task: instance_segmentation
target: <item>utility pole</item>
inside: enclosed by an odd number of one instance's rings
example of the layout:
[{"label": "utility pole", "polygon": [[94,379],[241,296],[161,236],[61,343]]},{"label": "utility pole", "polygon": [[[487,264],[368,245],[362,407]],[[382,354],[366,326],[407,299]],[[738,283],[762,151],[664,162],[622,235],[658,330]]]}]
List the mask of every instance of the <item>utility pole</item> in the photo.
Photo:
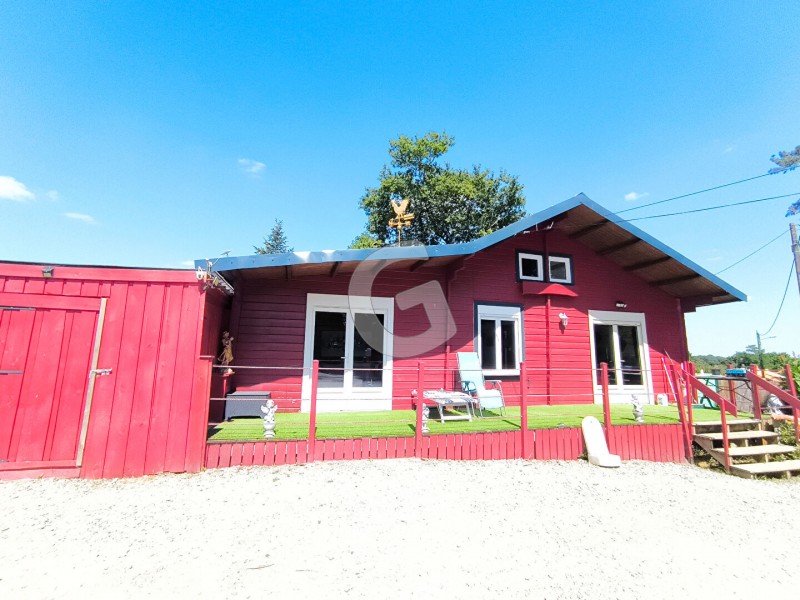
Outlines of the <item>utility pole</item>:
[{"label": "utility pole", "polygon": [[792,244],[792,249],[794,256],[794,262],[796,274],[798,282],[798,287],[800,290],[800,245],[798,242],[798,236],[795,223],[790,223],[790,232]]},{"label": "utility pole", "polygon": [[757,347],[759,367],[763,370],[764,368],[763,354],[761,340],[761,334],[756,330],[757,342]]}]

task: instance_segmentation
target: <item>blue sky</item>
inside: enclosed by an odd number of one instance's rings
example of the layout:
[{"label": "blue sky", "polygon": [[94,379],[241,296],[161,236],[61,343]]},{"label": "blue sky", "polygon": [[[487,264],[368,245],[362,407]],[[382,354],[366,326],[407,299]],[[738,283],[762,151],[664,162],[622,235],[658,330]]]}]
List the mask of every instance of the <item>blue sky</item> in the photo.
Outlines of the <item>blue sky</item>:
[{"label": "blue sky", "polygon": [[[364,226],[358,201],[365,187],[375,184],[391,138],[445,130],[457,140],[447,159],[455,166],[481,165],[520,176],[531,212],[582,192],[614,211],[767,172],[771,154],[800,144],[799,4],[742,2],[581,3],[230,3],[223,5],[172,2],[54,3],[12,1],[0,3],[0,213],[0,260],[176,267],[231,249],[233,255],[249,254],[277,218],[281,218],[294,249],[345,248]],[[630,218],[797,192],[796,197],[706,213],[639,221],[635,224],[711,271],[722,269],[789,228],[784,209],[800,195],[800,170],[627,214]],[[792,262],[787,236],[721,276],[751,296],[750,303],[703,309],[687,317],[690,347],[696,353],[729,353],[755,341],[755,330],[766,331],[775,316]],[[765,348],[800,352],[799,294],[792,281],[783,311]]]}]

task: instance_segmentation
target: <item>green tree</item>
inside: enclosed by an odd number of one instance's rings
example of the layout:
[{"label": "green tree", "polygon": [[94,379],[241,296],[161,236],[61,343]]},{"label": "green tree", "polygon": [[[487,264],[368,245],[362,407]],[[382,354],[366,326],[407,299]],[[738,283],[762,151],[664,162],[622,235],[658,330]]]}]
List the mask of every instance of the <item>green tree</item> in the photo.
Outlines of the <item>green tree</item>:
[{"label": "green tree", "polygon": [[261,246],[254,246],[254,249],[257,254],[276,254],[292,252],[293,248],[288,247],[287,239],[283,229],[283,220],[276,219],[275,223],[269,235],[265,237]]},{"label": "green tree", "polygon": [[774,155],[769,159],[778,166],[769,170],[771,174],[790,171],[800,166],[800,146],[797,146],[793,151],[780,151],[778,155]]},{"label": "green tree", "polygon": [[368,249],[381,247],[381,242],[373,235],[365,231],[358,235],[349,246],[350,249]]},{"label": "green tree", "polygon": [[410,199],[409,212],[415,215],[410,227],[404,230],[402,237],[419,241],[427,245],[466,242],[480,237],[515,222],[525,215],[522,188],[516,177],[501,170],[499,177],[475,164],[471,170],[456,169],[440,160],[454,144],[454,138],[444,133],[430,132],[421,138],[402,136],[390,141],[389,154],[392,162],[381,169],[378,187],[368,188],[359,203],[367,216],[366,232],[382,243],[396,241],[397,232],[387,224],[395,216],[390,200]]}]

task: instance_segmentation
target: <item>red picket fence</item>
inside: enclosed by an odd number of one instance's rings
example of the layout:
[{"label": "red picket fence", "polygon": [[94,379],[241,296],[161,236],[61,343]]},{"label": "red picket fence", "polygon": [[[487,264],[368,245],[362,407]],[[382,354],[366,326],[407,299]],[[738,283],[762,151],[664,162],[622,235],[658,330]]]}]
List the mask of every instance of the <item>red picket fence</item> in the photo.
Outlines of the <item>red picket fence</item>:
[{"label": "red picket fence", "polygon": [[[359,438],[353,439],[316,439],[313,448],[309,440],[206,443],[205,468],[238,466],[299,464],[316,461],[408,458],[416,456],[429,459],[462,460],[499,460],[508,459],[577,460],[585,451],[581,428],[527,430],[524,455],[521,431],[454,434],[421,436],[419,446],[416,437]],[[625,460],[644,460],[658,462],[685,462],[684,432],[680,424],[668,425],[636,425],[611,427],[609,437],[609,450]]]}]

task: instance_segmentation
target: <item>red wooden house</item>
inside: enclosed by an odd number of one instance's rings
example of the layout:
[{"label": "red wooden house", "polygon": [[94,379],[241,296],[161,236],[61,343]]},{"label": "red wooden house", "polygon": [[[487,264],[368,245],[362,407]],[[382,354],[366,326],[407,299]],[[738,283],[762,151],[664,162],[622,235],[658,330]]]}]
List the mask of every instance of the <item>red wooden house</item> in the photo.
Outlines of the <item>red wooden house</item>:
[{"label": "red wooden house", "polygon": [[[657,394],[668,391],[663,364],[688,359],[683,315],[701,306],[744,300],[744,295],[679,254],[581,195],[470,243],[428,247],[422,246],[223,258],[215,263],[203,282],[191,271],[0,263],[0,479],[46,475],[98,478],[200,470],[204,464],[221,465],[221,446],[206,446],[208,422],[222,418],[222,390],[270,392],[282,411],[308,410],[312,361],[319,361],[319,411],[409,409],[423,389],[458,389],[456,352],[478,351],[486,378],[500,378],[508,404],[520,402],[520,362],[525,361],[527,376],[524,387],[528,403],[590,403],[598,400],[597,364],[611,364],[611,393],[616,401],[628,401],[633,393],[652,403]],[[212,366],[224,329],[235,337],[233,375]],[[260,460],[302,460],[299,442],[293,455],[284,441],[285,457],[269,445]],[[212,286],[226,280],[234,285],[223,293]],[[418,365],[424,364],[424,380],[420,383]]]},{"label": "red wooden house", "polygon": [[525,387],[529,403],[599,403],[598,363],[609,363],[612,401],[629,402],[633,394],[650,403],[668,390],[664,362],[689,360],[683,315],[701,307],[747,299],[744,294],[658,241],[580,194],[471,243],[426,247],[416,246],[222,258],[214,267],[235,287],[228,326],[235,340],[236,368],[228,387],[243,391],[269,391],[282,410],[308,410],[312,360],[320,361],[319,411],[410,409],[418,393],[417,366],[425,363],[425,388],[458,389],[456,351],[478,351],[486,378],[501,379],[507,404],[520,401],[520,361],[526,361],[528,377]]}]

